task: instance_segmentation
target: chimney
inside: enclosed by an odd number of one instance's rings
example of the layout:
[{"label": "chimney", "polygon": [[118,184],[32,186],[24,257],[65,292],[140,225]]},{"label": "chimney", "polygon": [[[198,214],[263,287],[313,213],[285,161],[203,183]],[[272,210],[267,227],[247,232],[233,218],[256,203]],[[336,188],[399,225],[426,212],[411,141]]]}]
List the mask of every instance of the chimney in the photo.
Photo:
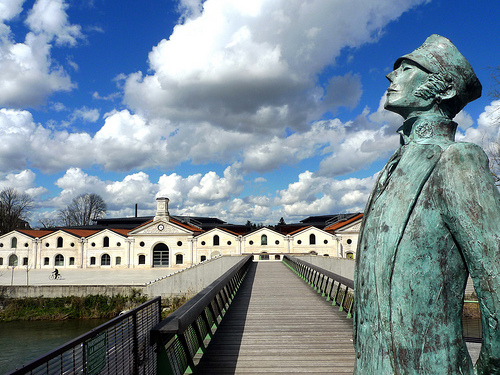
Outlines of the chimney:
[{"label": "chimney", "polygon": [[158,197],[160,198],[156,198],[157,205],[156,216],[154,217],[154,221],[162,220],[169,221],[169,216],[168,207],[169,199],[165,197]]},{"label": "chimney", "polygon": [[135,218],[139,217],[138,216],[138,205],[136,202],[135,207]]}]

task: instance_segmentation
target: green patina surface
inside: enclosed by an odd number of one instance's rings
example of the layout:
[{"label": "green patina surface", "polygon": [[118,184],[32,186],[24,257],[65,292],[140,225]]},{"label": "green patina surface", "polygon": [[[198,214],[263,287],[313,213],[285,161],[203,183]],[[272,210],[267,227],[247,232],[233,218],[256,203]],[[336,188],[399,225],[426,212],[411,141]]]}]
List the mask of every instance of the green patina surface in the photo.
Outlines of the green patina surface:
[{"label": "green patina surface", "polygon": [[[489,169],[487,157],[478,145],[454,142],[456,124],[451,120],[466,104],[480,96],[481,86],[469,64],[448,39],[433,34],[420,48],[396,61],[393,72],[387,76],[390,82],[385,108],[401,115],[405,121],[400,129],[401,145],[381,172],[367,204],[358,245],[355,281],[356,295],[354,321],[354,338],[357,358],[354,372],[359,375],[412,374],[500,374],[500,329],[497,325],[500,317],[500,196]],[[472,364],[463,338],[461,320],[465,286],[469,273],[473,279],[481,311],[483,330],[483,343],[477,364]]]}]

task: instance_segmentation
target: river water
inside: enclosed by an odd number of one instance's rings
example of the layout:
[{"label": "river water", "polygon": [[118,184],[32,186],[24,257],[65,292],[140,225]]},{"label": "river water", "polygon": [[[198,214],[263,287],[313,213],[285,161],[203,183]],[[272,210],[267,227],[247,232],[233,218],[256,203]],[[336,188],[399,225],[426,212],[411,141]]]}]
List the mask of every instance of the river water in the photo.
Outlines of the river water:
[{"label": "river water", "polygon": [[38,321],[4,322],[0,323],[0,374],[4,374],[26,363],[39,357],[47,352],[52,350],[92,329],[106,321],[102,319],[84,320],[78,320],[53,321]]}]

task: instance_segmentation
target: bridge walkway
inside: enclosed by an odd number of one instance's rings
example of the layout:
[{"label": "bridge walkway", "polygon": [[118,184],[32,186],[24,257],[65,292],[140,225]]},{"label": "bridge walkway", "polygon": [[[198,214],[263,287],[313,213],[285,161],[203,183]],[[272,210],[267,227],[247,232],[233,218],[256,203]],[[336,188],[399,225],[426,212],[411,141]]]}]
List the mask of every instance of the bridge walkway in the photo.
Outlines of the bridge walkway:
[{"label": "bridge walkway", "polygon": [[342,374],[353,373],[355,355],[352,340],[352,319],[346,319],[346,312],[340,312],[303,281],[281,262],[257,262],[252,265],[242,285],[221,324],[197,366],[197,374],[240,374],[271,373],[294,374],[298,373],[317,374]]}]

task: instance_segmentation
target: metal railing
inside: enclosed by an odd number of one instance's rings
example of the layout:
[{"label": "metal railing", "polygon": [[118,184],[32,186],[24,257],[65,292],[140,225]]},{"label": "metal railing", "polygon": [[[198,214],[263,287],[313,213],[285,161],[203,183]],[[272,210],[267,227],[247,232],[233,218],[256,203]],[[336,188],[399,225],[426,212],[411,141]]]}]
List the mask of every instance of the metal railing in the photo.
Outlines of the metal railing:
[{"label": "metal railing", "polygon": [[88,375],[103,374],[145,374],[152,375],[157,373],[157,367],[156,354],[150,344],[150,329],[161,320],[161,297],[157,297],[105,323],[33,361],[7,374],[9,375],[32,374],[84,374]]},{"label": "metal railing", "polygon": [[339,311],[345,311],[347,314],[347,318],[351,318],[353,309],[354,299],[354,282],[344,277],[291,256],[285,255],[282,260],[287,266],[319,293],[328,301],[332,301],[332,306],[339,306]]},{"label": "metal railing", "polygon": [[181,375],[186,372],[190,373],[195,371],[195,366],[194,358],[197,353],[204,353],[208,340],[212,338],[215,331],[232,301],[247,272],[254,256],[250,255],[239,262],[211,284],[196,295],[151,330],[151,345],[157,348],[158,356],[158,374]]}]

